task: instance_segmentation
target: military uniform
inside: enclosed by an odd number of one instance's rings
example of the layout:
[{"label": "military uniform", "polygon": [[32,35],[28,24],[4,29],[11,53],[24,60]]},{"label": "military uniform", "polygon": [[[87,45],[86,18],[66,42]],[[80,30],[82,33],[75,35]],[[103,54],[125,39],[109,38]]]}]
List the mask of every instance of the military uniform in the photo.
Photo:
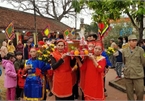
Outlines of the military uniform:
[{"label": "military uniform", "polygon": [[[145,61],[144,52],[142,48],[137,46],[136,46],[134,50],[132,52],[130,48],[131,47],[129,47],[125,49],[124,48],[122,53],[123,57],[123,61],[125,65],[124,68],[124,72],[123,70],[124,74],[125,80],[126,89],[128,100],[135,100],[134,97],[134,89],[135,87],[135,91],[137,98],[137,100],[143,100],[144,88],[144,80],[143,82],[144,75],[143,66],[145,63],[144,63]],[[130,39],[132,38],[135,39],[134,35],[133,37],[132,35]]]}]

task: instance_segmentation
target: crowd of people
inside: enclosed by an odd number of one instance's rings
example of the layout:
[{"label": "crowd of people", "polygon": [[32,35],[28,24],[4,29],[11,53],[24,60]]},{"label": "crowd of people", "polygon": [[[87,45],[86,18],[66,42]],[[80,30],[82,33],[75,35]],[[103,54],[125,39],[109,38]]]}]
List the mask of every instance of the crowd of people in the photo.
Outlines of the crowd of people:
[{"label": "crowd of people", "polygon": [[[7,88],[7,92],[6,96],[7,100],[23,99],[26,100],[46,100],[46,89],[49,89],[49,96],[54,95],[56,100],[71,100],[78,99],[79,95],[78,89],[81,89],[82,100],[95,100],[104,101],[107,96],[105,85],[105,75],[109,69],[115,67],[116,72],[117,76],[116,78],[120,78],[124,77],[125,79],[128,100],[134,100],[133,92],[135,87],[137,98],[137,100],[143,100],[144,82],[144,75],[143,68],[145,60],[144,51],[143,52],[144,47],[143,43],[139,43],[140,46],[137,46],[137,38],[135,35],[131,35],[128,37],[119,37],[117,43],[115,43],[114,39],[110,39],[110,46],[116,51],[110,56],[108,56],[105,50],[102,42],[98,40],[97,34],[92,34],[87,36],[86,40],[87,44],[87,48],[89,52],[88,56],[85,56],[82,60],[82,57],[78,56],[74,56],[73,58],[67,54],[67,41],[73,39],[69,38],[65,40],[62,34],[57,39],[54,37],[49,38],[45,37],[40,41],[39,40],[38,45],[34,45],[32,37],[28,39],[25,46],[21,41],[18,41],[18,45],[16,46],[13,45],[12,40],[4,40],[2,44],[1,51],[2,65],[4,69],[5,78],[4,81],[4,87]],[[51,61],[45,62],[37,59],[37,50],[41,49],[45,45],[49,44],[55,44],[55,50],[51,54]],[[124,76],[121,75],[124,74]]]}]

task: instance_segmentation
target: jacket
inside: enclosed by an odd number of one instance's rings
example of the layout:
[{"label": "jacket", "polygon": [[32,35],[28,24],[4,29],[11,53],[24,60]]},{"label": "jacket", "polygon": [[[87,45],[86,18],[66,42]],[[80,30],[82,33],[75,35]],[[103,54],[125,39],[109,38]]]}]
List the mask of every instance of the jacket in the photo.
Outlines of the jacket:
[{"label": "jacket", "polygon": [[17,76],[14,66],[13,62],[12,62],[9,60],[4,60],[3,58],[2,63],[3,67],[5,67],[5,73],[4,86],[6,88],[10,88],[18,86],[17,85]]},{"label": "jacket", "polygon": [[21,67],[18,71],[17,76],[18,74],[18,84],[19,88],[22,88],[23,90],[25,82],[24,71],[25,73],[24,69],[21,69]]},{"label": "jacket", "polygon": [[2,58],[6,56],[8,52],[6,45],[7,47],[7,43],[5,41],[2,43],[1,52],[1,56]]},{"label": "jacket", "polygon": [[16,47],[16,51],[19,51],[23,53],[23,51],[24,45],[22,44],[18,44]]},{"label": "jacket", "polygon": [[140,47],[136,46],[134,50],[133,51],[132,53],[129,47],[124,49],[123,48],[122,55],[124,57],[122,57],[125,67],[124,65],[124,69],[123,73],[124,71],[124,76],[125,78],[134,79],[143,78],[144,76],[143,65],[144,67],[145,63],[144,50]]},{"label": "jacket", "polygon": [[15,48],[13,44],[9,45],[9,44],[11,40],[9,40],[8,43],[7,47],[8,51],[9,52],[15,53],[13,52],[15,52]]},{"label": "jacket", "polygon": [[16,72],[19,70],[20,66],[25,64],[25,62],[22,58],[22,60],[16,60],[14,63],[14,65]]}]

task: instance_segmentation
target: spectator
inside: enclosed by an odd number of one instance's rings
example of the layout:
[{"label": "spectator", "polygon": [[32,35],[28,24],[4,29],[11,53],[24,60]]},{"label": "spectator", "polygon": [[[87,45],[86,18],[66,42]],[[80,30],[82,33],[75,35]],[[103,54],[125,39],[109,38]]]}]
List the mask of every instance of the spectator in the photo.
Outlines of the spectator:
[{"label": "spectator", "polygon": [[34,41],[33,37],[30,37],[28,40],[31,44],[32,47],[36,46],[34,45]]},{"label": "spectator", "polygon": [[115,48],[116,44],[113,38],[112,40],[111,38],[110,42],[111,46],[109,47]]},{"label": "spectator", "polygon": [[88,42],[91,41],[91,35],[89,35],[88,34],[87,39]]},{"label": "spectator", "polygon": [[19,51],[23,53],[23,50],[24,46],[20,40],[19,39],[18,44],[16,47],[16,51]]},{"label": "spectator", "polygon": [[29,52],[32,47],[32,46],[31,42],[27,41],[26,46],[24,48],[24,59],[29,59],[30,57]]},{"label": "spectator", "polygon": [[118,39],[118,44],[121,45],[122,48],[123,43],[123,39],[124,38],[120,37]]},{"label": "spectator", "polygon": [[127,43],[129,43],[129,47],[122,50],[124,51],[122,51],[123,57],[123,61],[125,66],[124,67],[124,71],[125,83],[127,96],[128,100],[133,101],[135,101],[134,94],[134,89],[135,87],[135,91],[137,98],[137,99],[135,100],[140,101],[138,100],[143,101],[144,89],[144,80],[143,82],[144,75],[143,66],[145,66],[145,61],[144,52],[142,48],[137,46],[137,39],[136,35],[130,35],[128,38],[129,42]]},{"label": "spectator", "polygon": [[62,35],[61,32],[58,36],[58,39],[64,39],[63,33]]},{"label": "spectator", "polygon": [[117,78],[121,78],[122,69],[123,67],[122,54],[122,48],[121,50],[122,46],[123,45],[119,44],[118,45],[117,44],[115,48],[117,51],[112,55],[114,55],[116,59],[115,68],[117,75],[116,79]]},{"label": "spectator", "polygon": [[8,52],[14,53],[15,52],[15,48],[12,41],[10,40],[8,40],[8,42],[7,46]]},{"label": "spectator", "polygon": [[5,41],[3,41],[1,49],[1,58],[7,57],[6,56],[8,52],[7,45],[7,43]]},{"label": "spectator", "polygon": [[7,92],[6,96],[8,97],[6,97],[8,101],[13,100],[14,101],[15,99],[16,90],[17,82],[17,74],[15,70],[13,62],[15,61],[15,57],[14,59],[15,55],[12,53],[8,53],[7,56],[7,60],[2,59],[4,60],[2,60],[2,64],[5,69],[5,74],[4,87],[7,88]]},{"label": "spectator", "polygon": [[128,41],[128,37],[126,36],[124,37],[123,38],[123,42],[122,49],[129,47]]}]

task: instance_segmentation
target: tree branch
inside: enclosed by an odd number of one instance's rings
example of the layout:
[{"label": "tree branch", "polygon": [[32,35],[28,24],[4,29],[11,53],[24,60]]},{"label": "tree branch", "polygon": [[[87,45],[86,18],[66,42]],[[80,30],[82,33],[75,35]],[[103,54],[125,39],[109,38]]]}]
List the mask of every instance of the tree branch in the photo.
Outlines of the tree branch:
[{"label": "tree branch", "polygon": [[126,12],[130,19],[134,27],[138,30],[139,30],[139,28],[136,24],[133,18],[129,12],[129,11],[126,7]]},{"label": "tree branch", "polygon": [[57,18],[56,9],[54,0],[52,0],[53,9],[53,13],[56,18]]}]

